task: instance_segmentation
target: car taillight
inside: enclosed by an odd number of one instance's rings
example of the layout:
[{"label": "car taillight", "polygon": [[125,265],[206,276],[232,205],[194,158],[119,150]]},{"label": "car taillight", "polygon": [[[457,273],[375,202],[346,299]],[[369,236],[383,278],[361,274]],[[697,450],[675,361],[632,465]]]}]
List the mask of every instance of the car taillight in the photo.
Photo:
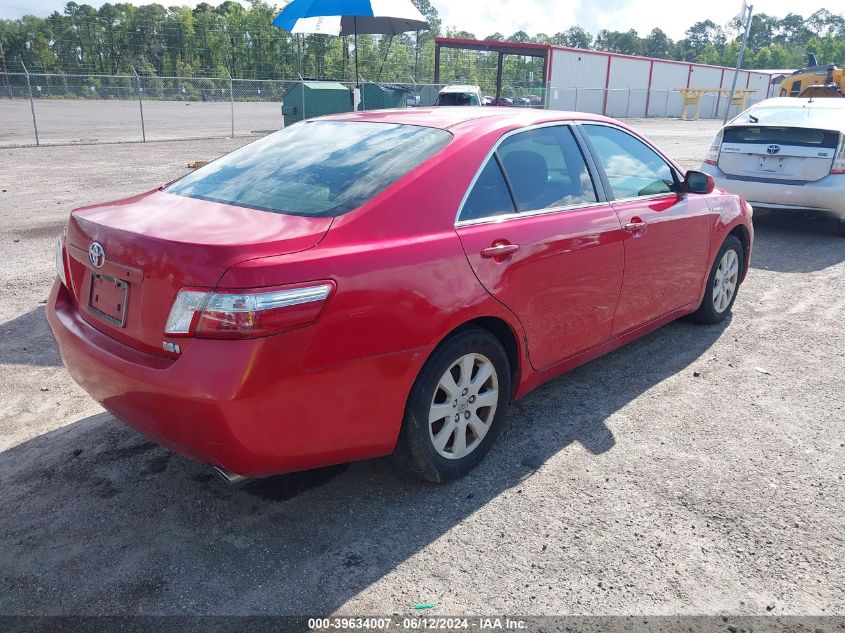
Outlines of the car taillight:
[{"label": "car taillight", "polygon": [[56,240],[55,253],[55,260],[57,276],[65,287],[68,287],[68,279],[67,264],[65,252],[65,239],[64,235],[60,235]]},{"label": "car taillight", "polygon": [[840,143],[831,170],[831,174],[845,174],[845,134],[840,135]]},{"label": "car taillight", "polygon": [[327,302],[335,288],[335,283],[327,281],[300,287],[291,287],[274,290],[246,291],[181,289],[170,311],[165,330],[166,335],[198,338],[231,339],[256,338],[272,335],[313,324],[320,318]]},{"label": "car taillight", "polygon": [[708,151],[704,162],[707,164],[716,165],[718,162],[723,136],[723,132],[721,129],[714,139]]}]

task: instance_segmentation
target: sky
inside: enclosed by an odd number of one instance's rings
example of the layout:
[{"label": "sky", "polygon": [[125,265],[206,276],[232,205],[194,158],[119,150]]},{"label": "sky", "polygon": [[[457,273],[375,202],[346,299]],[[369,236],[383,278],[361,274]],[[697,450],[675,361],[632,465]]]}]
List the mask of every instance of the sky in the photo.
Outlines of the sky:
[{"label": "sky", "polygon": [[[726,23],[741,11],[742,0],[712,0],[706,1],[660,0],[540,0],[431,0],[438,10],[445,26],[471,32],[481,38],[499,31],[506,36],[523,29],[531,35],[541,32],[551,35],[574,25],[580,25],[594,34],[601,29],[625,31],[633,27],[643,37],[659,25],[672,39],[681,39],[688,27],[698,21],[709,19],[720,25]],[[845,0],[805,0],[799,4],[792,0],[756,0],[755,11],[782,17],[791,11],[801,12],[805,17],[823,7],[835,12],[845,11]],[[54,10],[61,10],[67,0],[0,0],[0,18],[17,18],[27,13],[44,18]],[[199,0],[157,0],[162,4],[195,5]],[[88,0],[87,4],[102,5],[102,0]],[[147,0],[129,0],[136,4],[147,4]],[[220,0],[209,0],[209,4],[218,4]],[[81,5],[85,0],[76,0]]]},{"label": "sky", "polygon": [[[681,39],[688,28],[696,22],[710,19],[720,25],[725,24],[742,11],[742,0],[712,0],[706,1],[656,0],[484,0],[480,2],[463,0],[433,0],[432,4],[437,8],[444,25],[471,32],[482,38],[498,31],[506,36],[522,29],[532,35],[541,32],[552,35],[573,25],[579,25],[594,34],[602,29],[625,31],[633,28],[643,37],[656,27],[660,27],[673,39]],[[833,12],[845,12],[845,0],[808,0],[798,3],[793,0],[749,0],[755,11],[783,17],[792,12],[798,12],[807,17],[820,8],[826,8]]]}]

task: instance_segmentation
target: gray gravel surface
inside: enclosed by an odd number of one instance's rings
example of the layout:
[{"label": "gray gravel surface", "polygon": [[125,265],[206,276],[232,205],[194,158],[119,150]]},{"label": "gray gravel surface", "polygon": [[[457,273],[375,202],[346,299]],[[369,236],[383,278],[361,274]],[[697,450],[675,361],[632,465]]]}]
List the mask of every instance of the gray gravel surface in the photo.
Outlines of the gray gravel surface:
[{"label": "gray gravel surface", "polygon": [[[237,102],[233,105],[226,101],[191,102],[143,100],[144,128],[142,132],[141,112],[137,100],[88,100],[36,99],[33,105],[41,144],[46,145],[83,143],[140,142],[144,133],[147,141],[230,136],[233,122],[236,136],[243,136],[282,128],[281,103]],[[30,102],[24,99],[0,99],[0,148],[36,144]]]},{"label": "gray gravel surface", "polygon": [[[210,470],[149,443],[102,411],[65,373],[44,319],[44,304],[54,273],[52,244],[71,207],[142,191],[178,175],[189,160],[215,157],[245,141],[216,141],[15,149],[0,152],[0,508],[0,614],[406,614],[421,601],[436,605],[430,613],[613,614],[842,614],[845,583],[845,326],[845,239],[834,236],[829,221],[802,216],[757,215],[757,249],[731,321],[713,328],[678,322],[543,386],[511,408],[504,432],[483,465],[463,480],[447,486],[426,485],[401,476],[383,459],[230,487],[211,475]],[[696,166],[716,128],[714,122],[633,122],[688,166]]]}]

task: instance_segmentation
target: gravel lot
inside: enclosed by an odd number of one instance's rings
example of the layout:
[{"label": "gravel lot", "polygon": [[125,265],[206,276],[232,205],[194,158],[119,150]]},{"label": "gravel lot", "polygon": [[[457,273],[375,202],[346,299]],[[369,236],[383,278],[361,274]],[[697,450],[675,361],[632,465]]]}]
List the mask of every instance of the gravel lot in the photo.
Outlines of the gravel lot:
[{"label": "gravel lot", "polygon": [[[231,134],[233,114],[236,137],[279,129],[282,125],[281,103],[234,102],[234,114],[229,101],[203,102],[158,101],[145,99],[143,103],[144,122],[147,141],[197,138],[226,137]],[[143,139],[139,102],[131,100],[86,100],[38,99],[33,103],[41,145],[86,143],[139,142]],[[24,99],[0,99],[0,148],[35,144],[32,114],[29,101]]]},{"label": "gravel lot", "polygon": [[[463,480],[441,488],[405,479],[384,459],[230,487],[211,475],[210,469],[153,446],[102,411],[65,373],[44,318],[44,302],[54,275],[53,242],[72,207],[138,192],[178,175],[189,160],[212,158],[241,144],[240,140],[12,149],[0,152],[0,501],[0,614],[408,614],[418,602],[436,605],[430,614],[844,614],[845,559],[845,242],[826,220],[758,214],[754,260],[731,321],[713,328],[678,322],[547,384],[512,407],[502,436],[481,467]],[[633,122],[688,166],[696,166],[718,125],[713,122],[643,121]]]}]

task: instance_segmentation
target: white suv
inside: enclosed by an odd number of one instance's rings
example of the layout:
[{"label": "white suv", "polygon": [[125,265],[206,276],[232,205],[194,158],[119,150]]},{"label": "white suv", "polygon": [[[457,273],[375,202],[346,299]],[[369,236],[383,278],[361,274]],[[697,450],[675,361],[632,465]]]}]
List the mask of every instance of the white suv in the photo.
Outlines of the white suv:
[{"label": "white suv", "polygon": [[791,210],[809,210],[825,212],[837,217],[839,234],[845,236],[845,99],[818,99],[776,98],[760,102],[739,115],[719,131],[700,170],[713,176],[718,187],[742,196],[754,207]]},{"label": "white suv", "polygon": [[439,93],[434,105],[437,106],[480,106],[483,102],[483,98],[480,87],[476,85],[450,85],[443,88]]}]

